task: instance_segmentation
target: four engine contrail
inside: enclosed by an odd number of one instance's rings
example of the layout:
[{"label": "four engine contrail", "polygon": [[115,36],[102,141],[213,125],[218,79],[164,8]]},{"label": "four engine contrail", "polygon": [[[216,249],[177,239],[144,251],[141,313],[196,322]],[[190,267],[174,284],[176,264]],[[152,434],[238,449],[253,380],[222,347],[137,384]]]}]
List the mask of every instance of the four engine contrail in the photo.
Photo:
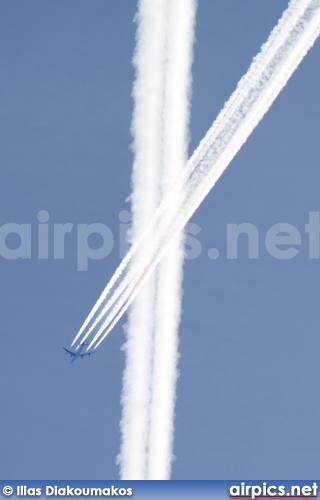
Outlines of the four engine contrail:
[{"label": "four engine contrail", "polygon": [[[90,344],[98,346],[108,333],[132,301],[145,281],[162,257],[172,238],[177,235],[197,208],[268,110],[319,35],[320,29],[320,0],[291,0],[287,9],[259,53],[254,59],[247,73],[240,81],[236,89],[190,159],[181,176],[177,178],[169,193],[160,205],[155,215],[143,234],[133,246],[116,271],[103,293],[104,299],[98,301],[103,305],[101,316],[102,324]],[[134,268],[129,269],[132,258],[138,254],[138,249],[143,247],[156,227],[155,237],[151,248],[146,249],[143,258],[139,259]]]},{"label": "four engine contrail", "polygon": [[[95,326],[100,326],[88,348],[99,345],[123,314],[163,256],[172,240],[176,237],[263,117],[313,44],[320,33],[320,0],[291,0],[287,9],[258,55],[254,59],[247,73],[240,81],[236,89],[188,162],[186,167],[176,180],[142,235],[134,244],[120,265],[73,342],[77,341],[100,310]],[[89,335],[88,330],[84,338]]]}]

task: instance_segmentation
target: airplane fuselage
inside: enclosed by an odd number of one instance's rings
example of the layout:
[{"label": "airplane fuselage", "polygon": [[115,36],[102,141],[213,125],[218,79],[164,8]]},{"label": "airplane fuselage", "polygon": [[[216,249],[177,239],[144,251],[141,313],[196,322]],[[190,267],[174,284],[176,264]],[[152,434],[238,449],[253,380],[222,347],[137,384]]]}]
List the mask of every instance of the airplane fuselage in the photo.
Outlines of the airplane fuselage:
[{"label": "airplane fuselage", "polygon": [[77,359],[80,357],[81,353],[83,350],[85,346],[84,344],[81,344],[77,352],[76,351],[76,355],[72,358],[70,362],[72,363]]},{"label": "airplane fuselage", "polygon": [[83,353],[83,348],[89,344],[81,343],[77,351],[74,352],[69,350],[64,347],[63,348],[66,352],[68,354],[72,357],[71,358],[70,362],[72,363],[77,359],[81,357],[82,358],[86,356],[89,356],[89,358],[91,354],[94,354],[94,352],[89,352]]}]

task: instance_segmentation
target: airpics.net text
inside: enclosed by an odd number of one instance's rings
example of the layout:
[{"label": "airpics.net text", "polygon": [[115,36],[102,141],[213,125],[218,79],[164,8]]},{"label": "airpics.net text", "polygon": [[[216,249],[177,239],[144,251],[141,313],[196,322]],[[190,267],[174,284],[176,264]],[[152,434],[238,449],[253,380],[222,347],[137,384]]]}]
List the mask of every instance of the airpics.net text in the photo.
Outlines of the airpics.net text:
[{"label": "airpics.net text", "polygon": [[[127,236],[130,232],[131,217],[130,212],[124,210],[119,213],[119,226],[116,231],[112,231],[105,223],[51,223],[49,211],[41,210],[37,213],[37,221],[30,223],[20,223],[10,222],[0,225],[0,258],[10,260],[22,259],[57,260],[65,259],[67,253],[75,258],[77,271],[88,271],[89,260],[102,260],[109,256],[116,248],[122,260],[129,247]],[[309,211],[308,220],[300,230],[293,224],[284,222],[273,224],[262,234],[254,224],[247,222],[226,224],[224,247],[224,255],[227,260],[237,260],[241,252],[241,258],[258,259],[262,253],[261,249],[264,248],[268,256],[278,260],[290,260],[298,255],[302,244],[308,245],[308,259],[320,259],[320,211]],[[201,241],[201,226],[190,222],[186,225],[185,234],[185,259],[190,260],[200,257],[204,251]],[[216,260],[221,256],[221,252],[216,248],[210,248],[207,252],[209,259]]]}]

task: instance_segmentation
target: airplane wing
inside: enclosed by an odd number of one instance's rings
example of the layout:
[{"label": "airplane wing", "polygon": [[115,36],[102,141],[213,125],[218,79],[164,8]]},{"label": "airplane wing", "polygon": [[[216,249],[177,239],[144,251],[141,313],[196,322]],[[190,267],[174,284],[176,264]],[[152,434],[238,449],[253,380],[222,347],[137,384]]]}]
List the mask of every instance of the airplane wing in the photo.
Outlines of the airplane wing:
[{"label": "airplane wing", "polygon": [[73,352],[63,347],[63,348],[66,352],[66,353],[70,354],[71,357],[73,357],[77,355]]},{"label": "airplane wing", "polygon": [[90,356],[90,355],[95,353],[95,351],[92,352],[81,354],[80,355],[82,359],[84,356]]}]

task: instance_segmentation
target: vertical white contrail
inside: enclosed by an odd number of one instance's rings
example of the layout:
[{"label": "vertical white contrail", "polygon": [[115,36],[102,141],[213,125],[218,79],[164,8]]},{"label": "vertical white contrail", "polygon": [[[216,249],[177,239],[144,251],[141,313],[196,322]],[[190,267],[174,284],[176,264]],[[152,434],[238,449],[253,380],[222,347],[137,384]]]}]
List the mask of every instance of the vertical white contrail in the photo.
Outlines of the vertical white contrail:
[{"label": "vertical white contrail", "polygon": [[[145,227],[156,210],[159,200],[159,194],[164,195],[175,178],[181,171],[187,160],[190,78],[196,0],[161,0],[161,6],[147,2],[140,2],[135,62],[137,70],[137,77],[134,89],[135,107],[133,126],[135,160],[134,164],[132,201],[133,225],[131,234],[132,244]],[[178,339],[177,334],[180,316],[181,288],[183,257],[183,236],[175,241],[168,257],[158,271],[158,288],[156,274],[144,286],[131,307],[127,327],[127,364],[124,376],[122,433],[123,438],[120,456],[122,478],[140,479],[161,464],[157,477],[166,479],[170,472]],[[163,354],[166,350],[165,369],[161,386],[158,372],[164,361]],[[150,435],[147,472],[145,468],[149,418],[150,422]],[[153,372],[151,373],[152,340],[155,333]],[[159,405],[163,406],[162,418],[154,412]],[[148,408],[150,401],[150,381],[152,406]],[[157,438],[162,444],[158,450]],[[154,242],[151,234],[150,243]]]},{"label": "vertical white contrail", "polygon": [[[183,265],[184,255],[184,237],[182,232],[171,244],[166,255],[159,265],[157,273],[158,277],[155,314],[156,318],[151,396],[149,448],[148,455],[148,479],[169,479],[171,470],[176,386],[178,353],[178,333],[181,311]],[[191,84],[192,80],[191,75],[196,7],[196,0],[172,0],[169,5],[167,43],[167,59],[164,92],[163,145],[163,162],[161,184],[162,196],[165,196],[177,176],[181,174],[187,161]]]},{"label": "vertical white contrail", "polygon": [[[130,234],[131,244],[135,242],[150,221],[158,206],[160,194],[159,183],[161,172],[162,150],[162,117],[166,32],[167,0],[140,0],[136,17],[137,24],[136,47],[133,61],[136,71],[136,77],[133,90],[134,106],[132,126],[134,161],[132,179],[132,226]],[[146,479],[146,459],[149,422],[150,392],[154,306],[156,278],[154,273],[147,281],[129,310],[126,332],[127,339],[125,347],[126,355],[126,365],[123,378],[122,404],[123,408],[121,423],[122,442],[119,459],[121,479]],[[132,268],[138,259],[132,259]]]}]

